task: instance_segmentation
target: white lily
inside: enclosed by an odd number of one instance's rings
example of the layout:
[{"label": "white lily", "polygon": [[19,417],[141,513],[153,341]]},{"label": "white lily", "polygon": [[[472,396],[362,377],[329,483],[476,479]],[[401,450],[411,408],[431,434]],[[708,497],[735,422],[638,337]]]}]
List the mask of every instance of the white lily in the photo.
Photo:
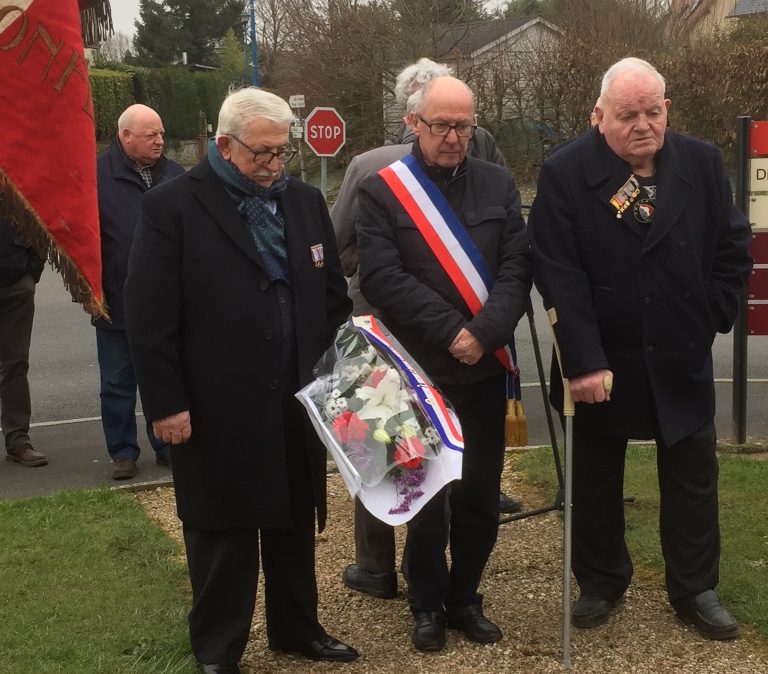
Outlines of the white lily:
[{"label": "white lily", "polygon": [[388,419],[408,409],[408,393],[402,388],[400,376],[396,370],[388,368],[384,376],[376,387],[362,386],[356,391],[355,395],[366,402],[357,414],[360,419],[378,419],[381,426]]}]

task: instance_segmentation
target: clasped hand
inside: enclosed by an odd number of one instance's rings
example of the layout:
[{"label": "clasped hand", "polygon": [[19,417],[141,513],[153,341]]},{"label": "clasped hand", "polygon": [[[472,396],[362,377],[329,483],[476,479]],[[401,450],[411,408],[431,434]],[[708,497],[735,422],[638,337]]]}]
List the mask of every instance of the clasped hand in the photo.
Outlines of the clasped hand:
[{"label": "clasped hand", "polygon": [[462,327],[449,348],[450,353],[458,360],[467,365],[475,365],[484,354],[484,349],[476,338],[465,328]]}]

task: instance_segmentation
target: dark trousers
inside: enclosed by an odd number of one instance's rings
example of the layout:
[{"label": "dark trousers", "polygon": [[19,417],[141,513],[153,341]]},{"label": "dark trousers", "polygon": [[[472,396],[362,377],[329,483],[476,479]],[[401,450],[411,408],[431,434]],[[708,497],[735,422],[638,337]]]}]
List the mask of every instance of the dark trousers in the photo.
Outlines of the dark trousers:
[{"label": "dark trousers", "polygon": [[[482,597],[478,592],[481,576],[496,541],[498,531],[499,491],[504,453],[504,420],[506,404],[505,376],[498,377],[475,384],[456,386],[441,385],[442,392],[453,405],[460,421],[465,445],[462,468],[462,478],[439,492],[409,523],[403,559],[403,571],[408,585],[412,612],[446,610],[449,615],[469,605],[481,603]],[[446,556],[446,544],[450,544],[451,565],[449,570]]]},{"label": "dark trousers", "polygon": [[251,529],[231,531],[207,531],[184,526],[184,538],[194,601],[189,616],[190,640],[193,652],[199,663],[235,664],[240,660],[246,645],[254,610],[260,561],[264,574],[267,635],[270,646],[277,648],[295,643],[312,641],[326,635],[317,620],[317,590],[314,565],[314,520],[310,514],[309,522],[290,530]]},{"label": "dark trousers", "polygon": [[0,286],[0,422],[5,440],[5,449],[13,449],[30,441],[29,432],[31,413],[31,403],[28,379],[29,355],[34,314],[35,281],[29,273],[11,286]]},{"label": "dark trousers", "polygon": [[[123,459],[137,460],[140,453],[137,437],[137,429],[135,412],[137,399],[137,383],[125,330],[100,328],[96,327],[98,359],[100,371],[100,393],[102,424],[108,451],[112,460]],[[170,447],[155,437],[150,423],[147,419],[146,424],[146,432],[151,445],[157,455],[162,455],[169,451]]]},{"label": "dark trousers", "polygon": [[[197,660],[203,663],[235,664],[240,660],[246,645],[254,610],[260,563],[263,570],[268,646],[278,649],[319,639],[326,635],[317,616],[318,594],[315,571],[315,497],[304,437],[303,411],[295,397],[287,393],[283,401],[285,425],[285,449],[289,481],[292,529],[247,529],[227,531],[213,531],[184,526],[184,536],[193,597],[189,620],[190,641]],[[290,392],[297,388],[285,387]]]},{"label": "dark trousers", "polygon": [[[716,434],[714,424],[710,424],[670,447],[657,438],[657,464],[660,495],[660,538],[666,566],[666,584],[670,602],[716,587],[719,579],[720,539],[718,517]],[[633,569],[624,536],[623,482],[627,439],[611,437],[576,428],[574,432],[573,481],[573,571],[583,594],[613,600],[621,596],[629,585]]]}]

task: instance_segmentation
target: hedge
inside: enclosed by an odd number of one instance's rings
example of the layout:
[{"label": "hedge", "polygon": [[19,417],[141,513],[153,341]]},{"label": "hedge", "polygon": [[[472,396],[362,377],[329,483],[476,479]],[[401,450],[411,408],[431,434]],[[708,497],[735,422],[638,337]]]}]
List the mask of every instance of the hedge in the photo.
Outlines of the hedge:
[{"label": "hedge", "polygon": [[168,138],[174,140],[194,138],[201,133],[201,112],[205,114],[207,123],[216,126],[218,110],[229,89],[231,76],[223,71],[193,73],[183,69],[173,67],[153,69],[123,64],[110,64],[110,69],[90,69],[90,78],[94,104],[97,141],[107,141],[115,135],[119,116],[125,108],[134,103],[142,103],[155,109],[161,116]]}]

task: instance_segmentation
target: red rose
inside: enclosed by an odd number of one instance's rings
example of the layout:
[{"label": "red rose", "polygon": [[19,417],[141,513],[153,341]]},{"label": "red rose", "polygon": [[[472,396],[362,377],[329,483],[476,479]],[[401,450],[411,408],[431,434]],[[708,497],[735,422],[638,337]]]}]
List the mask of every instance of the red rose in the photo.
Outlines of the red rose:
[{"label": "red rose", "polygon": [[343,444],[361,442],[366,438],[368,431],[368,426],[366,422],[362,420],[353,412],[347,411],[338,417],[333,423],[333,430],[338,440]]},{"label": "red rose", "polygon": [[396,445],[394,453],[394,459],[397,464],[408,469],[413,469],[417,468],[422,464],[425,453],[425,449],[421,440],[416,437],[412,437],[400,440]]}]

